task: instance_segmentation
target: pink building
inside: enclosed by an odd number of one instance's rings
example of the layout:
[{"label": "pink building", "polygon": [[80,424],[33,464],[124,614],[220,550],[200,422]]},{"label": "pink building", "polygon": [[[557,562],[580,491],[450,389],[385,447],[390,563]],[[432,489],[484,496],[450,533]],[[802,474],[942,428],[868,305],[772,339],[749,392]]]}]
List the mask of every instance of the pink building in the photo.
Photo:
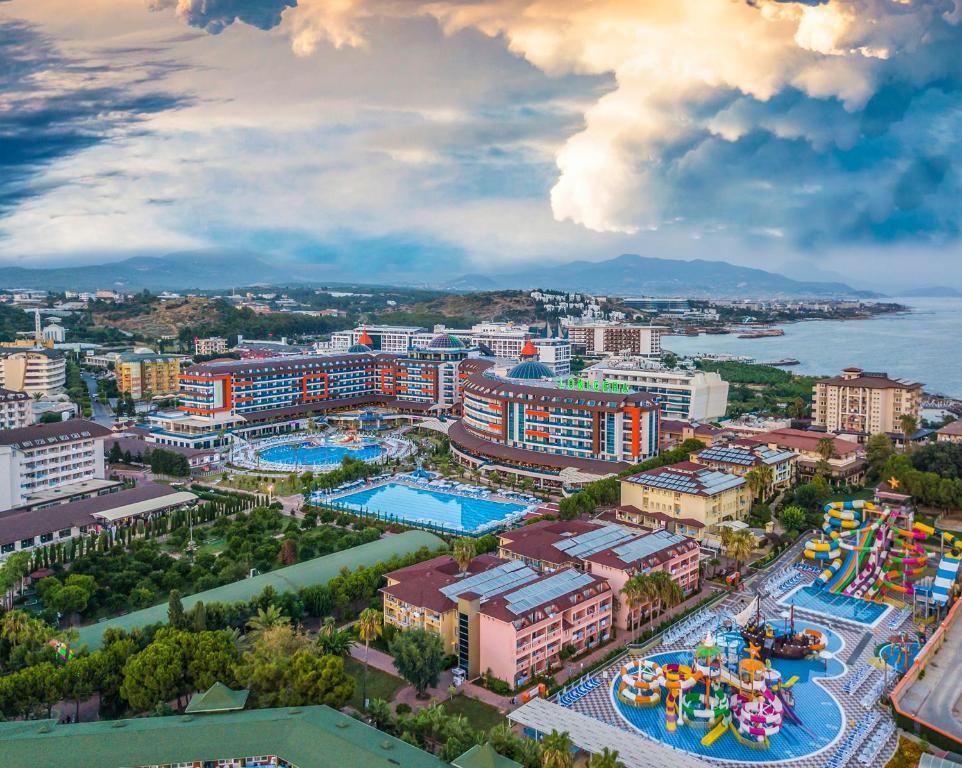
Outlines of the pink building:
[{"label": "pink building", "polygon": [[[547,574],[517,589],[477,603],[477,632],[480,654],[480,672],[487,672],[517,687],[561,664],[560,651],[569,646],[576,654],[610,640],[614,606],[612,591],[605,579],[573,569],[566,569],[555,573]],[[462,595],[462,608],[472,609],[471,595]],[[471,614],[462,610],[465,618]]]},{"label": "pink building", "polygon": [[607,580],[615,596],[615,618],[618,629],[627,629],[630,620],[635,626],[651,607],[647,605],[637,606],[632,614],[620,601],[620,592],[627,580],[641,572],[666,571],[678,583],[685,595],[697,591],[699,584],[699,546],[693,539],[663,530],[650,532],[627,526],[573,520],[569,521],[543,521],[499,534],[499,558],[517,560],[545,572],[571,567]]}]

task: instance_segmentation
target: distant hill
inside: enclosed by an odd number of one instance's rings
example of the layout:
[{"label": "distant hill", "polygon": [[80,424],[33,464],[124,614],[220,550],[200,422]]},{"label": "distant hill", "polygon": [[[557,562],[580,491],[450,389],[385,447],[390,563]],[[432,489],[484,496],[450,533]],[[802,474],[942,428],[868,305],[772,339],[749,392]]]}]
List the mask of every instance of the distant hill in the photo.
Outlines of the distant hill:
[{"label": "distant hill", "polygon": [[932,286],[908,290],[900,290],[899,295],[904,297],[923,298],[957,298],[962,297],[962,292],[954,288],[946,286]]},{"label": "distant hill", "polygon": [[691,295],[726,297],[784,296],[789,297],[850,297],[873,298],[881,295],[870,291],[862,291],[840,282],[809,282],[796,280],[764,270],[738,266],[722,261],[666,259],[625,254],[613,259],[599,262],[578,261],[564,264],[486,276],[474,284],[470,276],[461,277],[451,285],[458,285],[460,290],[489,290],[493,287],[523,289],[546,288],[623,296],[638,295],[670,296]]},{"label": "distant hill", "polygon": [[716,297],[848,297],[875,298],[881,294],[858,290],[842,282],[799,281],[772,272],[733,265],[723,261],[666,259],[627,254],[602,262],[579,261],[489,275],[469,274],[449,279],[450,267],[439,251],[433,274],[420,266],[430,256],[421,249],[407,265],[387,264],[381,269],[371,269],[365,259],[353,258],[344,263],[343,254],[325,254],[313,261],[285,260],[241,250],[213,249],[172,253],[161,256],[139,256],[107,264],[52,268],[0,267],[0,286],[58,290],[92,290],[103,287],[130,292],[149,290],[223,289],[261,284],[278,285],[340,283],[361,280],[369,284],[432,286],[452,291],[467,292],[548,288],[620,296],[643,295],[667,296],[678,295]]}]

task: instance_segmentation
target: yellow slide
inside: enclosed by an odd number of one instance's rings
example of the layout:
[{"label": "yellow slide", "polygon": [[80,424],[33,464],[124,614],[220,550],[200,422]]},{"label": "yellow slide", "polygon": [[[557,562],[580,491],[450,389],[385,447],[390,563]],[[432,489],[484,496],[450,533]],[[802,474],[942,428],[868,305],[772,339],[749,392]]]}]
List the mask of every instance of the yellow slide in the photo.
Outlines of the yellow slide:
[{"label": "yellow slide", "polygon": [[701,739],[701,744],[704,746],[710,746],[728,729],[728,724],[724,718],[721,722]]}]

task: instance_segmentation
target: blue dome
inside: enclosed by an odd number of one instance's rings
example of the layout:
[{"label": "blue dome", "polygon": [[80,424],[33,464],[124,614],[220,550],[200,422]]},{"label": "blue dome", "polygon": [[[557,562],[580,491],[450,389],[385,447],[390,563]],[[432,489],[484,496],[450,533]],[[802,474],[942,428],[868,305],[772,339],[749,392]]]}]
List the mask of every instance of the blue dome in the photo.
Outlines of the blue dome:
[{"label": "blue dome", "polygon": [[533,380],[542,379],[549,379],[554,377],[552,370],[542,363],[532,360],[528,360],[519,363],[511,368],[507,373],[507,377],[511,379]]},{"label": "blue dome", "polygon": [[370,347],[364,344],[357,343],[348,348],[347,353],[363,353],[372,351]]},{"label": "blue dome", "polygon": [[464,349],[465,346],[458,338],[451,334],[442,333],[435,336],[428,345],[427,349],[438,350],[455,350]]}]

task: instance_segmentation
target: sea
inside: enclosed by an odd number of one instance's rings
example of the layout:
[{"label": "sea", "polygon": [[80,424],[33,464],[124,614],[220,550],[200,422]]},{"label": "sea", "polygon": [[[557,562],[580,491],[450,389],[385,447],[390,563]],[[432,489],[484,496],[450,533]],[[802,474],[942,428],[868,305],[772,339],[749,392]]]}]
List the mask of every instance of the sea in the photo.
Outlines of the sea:
[{"label": "sea", "polygon": [[962,298],[894,298],[890,300],[911,308],[909,312],[883,315],[863,320],[831,321],[813,320],[779,325],[785,336],[738,340],[736,333],[726,335],[668,336],[663,339],[663,348],[682,356],[707,353],[748,356],[762,362],[791,357],[800,360],[799,365],[784,368],[793,372],[818,375],[837,375],[844,367],[855,366],[868,370],[885,372],[894,377],[923,382],[926,392],[956,398],[962,397]]}]

